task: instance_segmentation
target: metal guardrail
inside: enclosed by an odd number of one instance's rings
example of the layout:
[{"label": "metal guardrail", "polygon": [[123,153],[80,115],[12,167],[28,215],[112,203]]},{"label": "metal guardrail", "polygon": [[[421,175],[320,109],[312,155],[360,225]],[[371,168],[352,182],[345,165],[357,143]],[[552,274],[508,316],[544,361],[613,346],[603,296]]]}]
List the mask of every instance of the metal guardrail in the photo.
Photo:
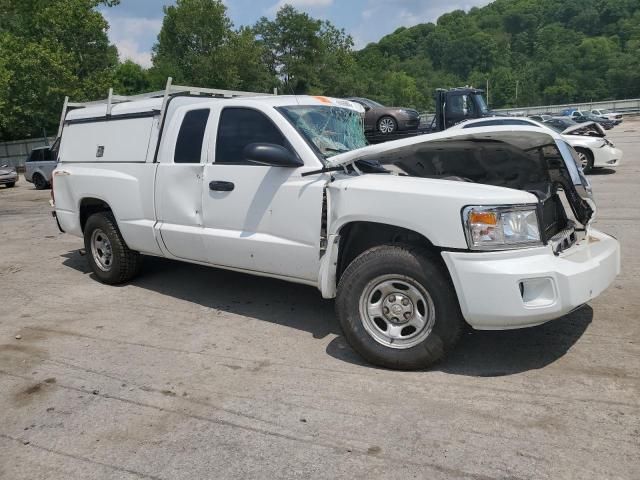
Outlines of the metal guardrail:
[{"label": "metal guardrail", "polygon": [[518,114],[525,116],[540,114],[560,114],[562,110],[572,108],[583,110],[604,109],[611,110],[626,115],[640,115],[640,99],[626,99],[624,100],[616,100],[597,102],[587,102],[556,105],[538,106],[503,109],[495,109],[494,111],[513,115]]},{"label": "metal guardrail", "polygon": [[[597,102],[587,102],[555,105],[539,106],[534,106],[517,108],[497,109],[492,109],[493,112],[516,116],[526,116],[543,114],[560,115],[563,110],[571,108],[581,110],[606,109],[620,113],[624,116],[640,115],[640,99],[626,99],[624,100],[616,100]],[[421,112],[420,129],[422,133],[427,132],[435,114],[431,112]]]}]

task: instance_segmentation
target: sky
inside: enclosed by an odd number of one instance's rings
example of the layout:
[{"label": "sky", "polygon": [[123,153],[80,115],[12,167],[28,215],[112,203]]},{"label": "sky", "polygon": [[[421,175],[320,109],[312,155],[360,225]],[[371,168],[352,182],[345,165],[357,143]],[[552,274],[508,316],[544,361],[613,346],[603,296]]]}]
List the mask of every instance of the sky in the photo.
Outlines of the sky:
[{"label": "sky", "polygon": [[[279,7],[286,3],[308,13],[315,18],[327,19],[337,26],[346,30],[353,38],[357,49],[363,48],[366,44],[377,40],[401,26],[409,27],[419,23],[434,22],[444,13],[457,9],[468,10],[475,6],[482,6],[488,4],[490,0],[223,0],[228,8],[228,13],[235,26],[252,25],[262,16],[273,18]],[[112,42],[117,45],[122,60],[131,59],[146,67],[151,66],[151,49],[156,40],[162,24],[163,6],[175,4],[175,0],[122,0],[119,6],[108,8],[100,8],[110,24],[109,36]]]}]

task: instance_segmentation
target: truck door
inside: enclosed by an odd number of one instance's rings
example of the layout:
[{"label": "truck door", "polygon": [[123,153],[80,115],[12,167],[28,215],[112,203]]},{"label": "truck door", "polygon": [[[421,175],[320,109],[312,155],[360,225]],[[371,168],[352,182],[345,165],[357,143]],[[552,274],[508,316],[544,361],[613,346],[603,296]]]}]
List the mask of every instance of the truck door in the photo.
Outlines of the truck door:
[{"label": "truck door", "polygon": [[203,230],[202,195],[202,178],[207,145],[205,133],[211,109],[202,109],[176,112],[173,122],[178,122],[179,128],[168,127],[168,138],[165,138],[160,157],[161,161],[157,168],[155,195],[156,213],[161,237],[167,251],[173,256],[184,259],[206,262],[207,256],[202,237]]},{"label": "truck door", "polygon": [[469,118],[478,118],[479,116],[476,111],[476,106],[468,94],[457,92],[448,92],[447,97],[445,110],[446,118],[446,124],[445,128],[449,128]]},{"label": "truck door", "polygon": [[323,175],[301,177],[301,172],[319,168],[319,163],[297,168],[274,167],[247,163],[243,157],[244,148],[251,143],[268,143],[280,145],[299,155],[269,115],[277,115],[272,109],[260,110],[251,108],[222,106],[214,134],[215,142],[210,148],[210,157],[204,168],[203,206],[204,210],[205,243],[209,262],[213,264],[315,282],[318,277],[323,194],[326,181]]}]

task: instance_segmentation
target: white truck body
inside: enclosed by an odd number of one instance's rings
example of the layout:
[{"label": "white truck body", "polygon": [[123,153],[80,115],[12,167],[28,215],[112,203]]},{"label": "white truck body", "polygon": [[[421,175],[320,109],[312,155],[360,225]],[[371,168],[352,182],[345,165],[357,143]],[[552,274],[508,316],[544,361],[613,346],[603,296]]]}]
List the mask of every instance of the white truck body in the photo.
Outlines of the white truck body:
[{"label": "white truck body", "polygon": [[[603,292],[619,272],[619,247],[616,240],[590,227],[590,216],[580,234],[561,250],[556,238],[517,248],[512,245],[480,252],[471,248],[463,213],[470,206],[512,206],[536,208],[541,201],[532,191],[448,178],[422,178],[394,173],[365,173],[358,162],[414,151],[435,144],[447,146],[487,138],[500,138],[520,148],[538,148],[559,141],[560,136],[534,128],[486,128],[445,132],[337,153],[338,149],[327,148],[323,157],[316,146],[284,115],[282,108],[328,107],[360,115],[358,107],[348,102],[322,97],[247,97],[216,99],[185,96],[170,100],[152,99],[108,106],[100,105],[68,112],[61,139],[58,167],[54,173],[55,215],[62,231],[82,237],[87,215],[105,208],[111,211],[127,247],[136,252],[306,284],[318,288],[325,298],[335,298],[341,275],[352,258],[346,258],[348,232],[365,225],[370,239],[378,230],[402,232],[403,241],[421,241],[438,256],[452,283],[464,320],[476,329],[508,329],[540,324],[566,314]],[[280,133],[301,163],[294,169],[243,162],[227,163],[221,156],[225,127],[221,114],[238,110],[257,112]],[[187,116],[207,115],[201,149],[195,148],[189,163],[177,162]],[[577,171],[571,171],[573,180],[588,192],[589,185]],[[264,139],[262,133],[256,132],[257,143]],[[588,198],[583,208],[594,205]],[[363,237],[358,242],[371,246]]]}]

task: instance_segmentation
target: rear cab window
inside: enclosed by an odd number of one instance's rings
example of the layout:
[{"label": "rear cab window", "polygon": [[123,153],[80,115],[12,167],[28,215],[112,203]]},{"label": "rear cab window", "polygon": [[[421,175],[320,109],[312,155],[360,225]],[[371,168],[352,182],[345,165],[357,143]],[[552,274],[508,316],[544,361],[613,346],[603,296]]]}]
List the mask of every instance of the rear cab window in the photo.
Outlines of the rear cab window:
[{"label": "rear cab window", "polygon": [[200,109],[187,112],[184,118],[177,138],[174,156],[174,163],[201,163],[201,158],[205,132],[210,112],[210,109]]}]

